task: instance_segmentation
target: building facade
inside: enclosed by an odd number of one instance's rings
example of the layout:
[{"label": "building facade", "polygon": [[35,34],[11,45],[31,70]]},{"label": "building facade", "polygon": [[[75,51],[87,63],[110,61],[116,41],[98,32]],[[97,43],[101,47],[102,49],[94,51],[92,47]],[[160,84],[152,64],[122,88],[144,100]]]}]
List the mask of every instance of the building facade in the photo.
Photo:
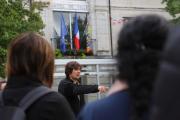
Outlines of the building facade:
[{"label": "building facade", "polygon": [[59,48],[60,41],[61,35],[61,16],[63,16],[65,23],[67,27],[68,34],[66,37],[66,44],[69,46],[68,49],[73,49],[73,30],[74,16],[78,15],[79,21],[80,38],[84,37],[85,34],[87,38],[80,41],[84,44],[84,48],[90,48],[95,56],[114,56],[116,53],[117,37],[120,30],[125,22],[135,16],[143,14],[158,14],[165,17],[165,18],[169,19],[172,17],[165,11],[165,7],[162,3],[161,4],[162,0],[51,0],[49,6],[42,11],[42,17],[46,26],[44,30],[45,35],[47,39],[51,40],[51,44],[56,48]]}]

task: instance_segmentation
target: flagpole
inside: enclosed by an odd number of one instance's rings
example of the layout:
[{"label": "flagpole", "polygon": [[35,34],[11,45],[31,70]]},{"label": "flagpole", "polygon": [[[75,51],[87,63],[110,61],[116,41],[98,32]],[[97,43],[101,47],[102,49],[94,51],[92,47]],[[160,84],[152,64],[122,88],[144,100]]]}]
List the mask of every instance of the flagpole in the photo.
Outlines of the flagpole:
[{"label": "flagpole", "polygon": [[69,17],[70,23],[69,22],[70,26],[69,24],[70,30],[70,44],[71,50],[73,50],[72,37],[72,28],[71,24],[72,22],[71,13],[69,13]]},{"label": "flagpole", "polygon": [[111,50],[111,54],[112,58],[114,55],[113,51],[113,47],[112,34],[112,26],[111,21],[112,23],[111,18],[112,20],[111,15],[111,0],[109,0],[109,7],[108,5],[109,9],[109,24],[110,32],[110,36]]}]

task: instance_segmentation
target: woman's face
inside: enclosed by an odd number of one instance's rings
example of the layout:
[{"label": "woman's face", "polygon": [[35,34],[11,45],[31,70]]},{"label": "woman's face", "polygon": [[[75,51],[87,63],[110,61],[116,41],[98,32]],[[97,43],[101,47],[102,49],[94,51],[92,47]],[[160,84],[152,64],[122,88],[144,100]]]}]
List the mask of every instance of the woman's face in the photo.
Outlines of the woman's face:
[{"label": "woman's face", "polygon": [[80,68],[76,69],[73,69],[72,73],[69,75],[70,79],[75,80],[79,79],[80,77],[80,71],[81,73]]}]

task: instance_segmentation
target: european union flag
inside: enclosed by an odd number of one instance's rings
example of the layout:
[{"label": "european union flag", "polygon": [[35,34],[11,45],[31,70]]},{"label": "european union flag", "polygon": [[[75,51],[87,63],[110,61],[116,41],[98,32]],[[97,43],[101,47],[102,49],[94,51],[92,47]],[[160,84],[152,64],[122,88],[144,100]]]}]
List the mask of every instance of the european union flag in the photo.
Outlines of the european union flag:
[{"label": "european union flag", "polygon": [[60,18],[61,24],[61,31],[60,44],[60,48],[63,53],[66,52],[66,46],[65,41],[65,37],[67,34],[67,30],[64,19],[63,15],[61,13],[61,20]]}]

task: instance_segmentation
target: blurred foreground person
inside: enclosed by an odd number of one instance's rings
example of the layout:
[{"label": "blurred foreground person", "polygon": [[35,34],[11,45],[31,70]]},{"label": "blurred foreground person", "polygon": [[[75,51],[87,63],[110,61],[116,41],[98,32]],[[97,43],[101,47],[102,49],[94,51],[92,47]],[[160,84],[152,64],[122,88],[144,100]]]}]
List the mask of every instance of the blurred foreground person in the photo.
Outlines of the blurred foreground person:
[{"label": "blurred foreground person", "polygon": [[[46,86],[50,89],[53,83],[54,61],[54,55],[53,50],[47,40],[37,34],[32,32],[27,32],[29,33],[24,33],[15,38],[10,44],[8,51],[7,64],[6,68],[7,70],[7,84],[3,92],[2,96],[5,106],[18,106],[22,98],[31,91],[36,88],[40,86]],[[56,92],[52,92],[43,96],[34,103],[25,111],[26,115],[26,120],[73,120],[74,117],[67,102],[63,96]]]},{"label": "blurred foreground person", "polygon": [[72,109],[75,114],[76,115],[77,115],[84,104],[85,103],[83,94],[93,93],[100,92],[105,92],[107,91],[107,87],[103,86],[93,85],[81,85],[80,76],[81,69],[81,65],[77,62],[75,61],[71,61],[66,64],[65,69],[66,78],[60,82],[58,89],[59,92],[63,94],[68,101],[71,106]]},{"label": "blurred foreground person", "polygon": [[180,42],[180,25],[179,27],[174,29],[171,33],[166,45],[162,62],[160,67],[160,71],[157,78],[157,82],[155,87],[154,104],[152,108],[152,116],[151,120],[180,120],[180,93],[179,95],[180,87],[180,46],[179,48]]},{"label": "blurred foreground person", "polygon": [[118,68],[119,74],[117,79],[112,87],[109,92],[109,96],[101,100],[88,104],[83,110],[78,117],[78,120],[147,120],[149,113],[148,109],[151,105],[151,94],[153,87],[154,81],[158,68],[162,50],[167,36],[169,27],[167,21],[159,16],[155,15],[143,15],[134,18],[126,23],[123,27],[119,35],[117,52],[117,58]]}]

